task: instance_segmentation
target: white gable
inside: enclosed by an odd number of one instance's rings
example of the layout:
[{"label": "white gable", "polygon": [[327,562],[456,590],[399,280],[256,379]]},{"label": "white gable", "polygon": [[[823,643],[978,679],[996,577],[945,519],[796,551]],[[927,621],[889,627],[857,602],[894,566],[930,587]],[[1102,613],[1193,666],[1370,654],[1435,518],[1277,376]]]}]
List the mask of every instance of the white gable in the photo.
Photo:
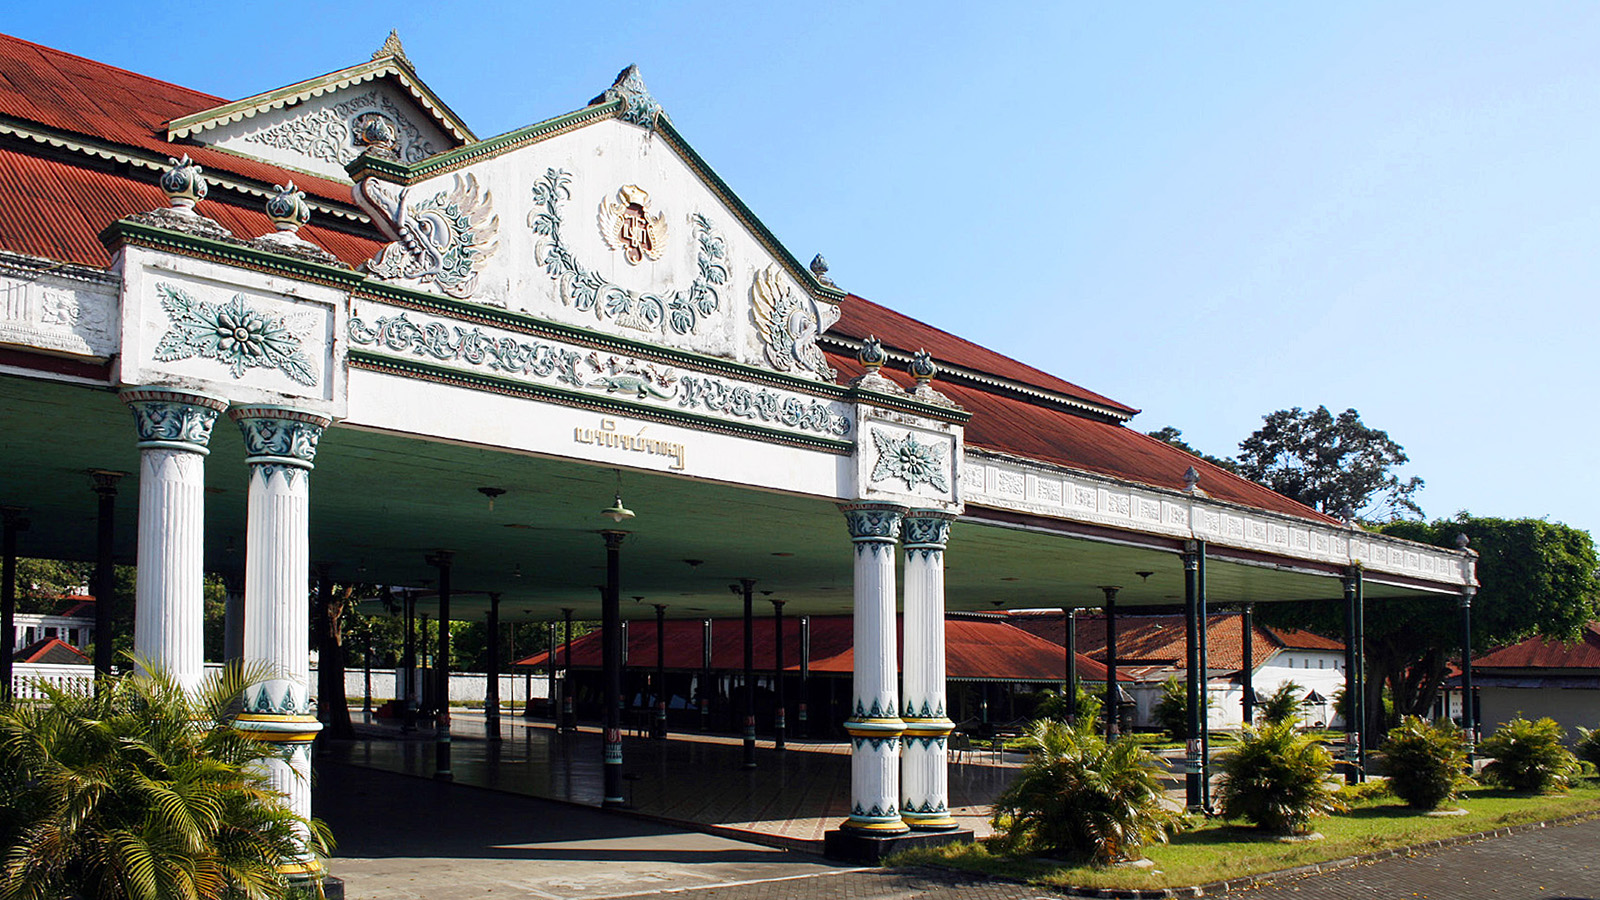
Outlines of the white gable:
[{"label": "white gable", "polygon": [[733,199],[709,183],[661,132],[619,118],[607,117],[406,187],[367,177],[357,184],[356,198],[395,242],[367,266],[374,274],[417,288],[590,329],[828,381],[833,378],[814,340],[838,319],[837,305],[810,286],[788,257],[766,241]]},{"label": "white gable", "polygon": [[404,162],[414,162],[456,146],[458,142],[445,134],[408,94],[386,79],[347,85],[321,95],[212,128],[194,135],[201,141],[241,155],[258,158],[283,167],[301,170],[332,179],[347,180],[345,168],[364,149],[357,141],[360,127],[371,117],[384,119],[397,139],[397,151]]}]

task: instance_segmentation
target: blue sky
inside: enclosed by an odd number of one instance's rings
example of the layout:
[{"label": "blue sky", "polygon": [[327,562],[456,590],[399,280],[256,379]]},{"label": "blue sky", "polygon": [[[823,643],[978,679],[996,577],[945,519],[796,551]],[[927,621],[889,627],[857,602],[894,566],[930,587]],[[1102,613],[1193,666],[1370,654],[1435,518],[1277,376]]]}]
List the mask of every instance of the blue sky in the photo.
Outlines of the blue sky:
[{"label": "blue sky", "polygon": [[295,3],[211,5],[40,4],[2,27],[16,35],[233,99],[363,61],[395,27],[423,79],[485,137],[579,107],[634,62],[677,127],[798,257],[824,252],[839,285],[1145,410],[1133,424],[1146,431],[1173,424],[1198,448],[1228,456],[1268,411],[1291,406],[1353,408],[1406,447],[1427,513],[1548,517],[1592,530],[1600,525],[1595,327],[1600,209],[1600,4],[1283,4],[872,4],[551,3],[400,4]]}]

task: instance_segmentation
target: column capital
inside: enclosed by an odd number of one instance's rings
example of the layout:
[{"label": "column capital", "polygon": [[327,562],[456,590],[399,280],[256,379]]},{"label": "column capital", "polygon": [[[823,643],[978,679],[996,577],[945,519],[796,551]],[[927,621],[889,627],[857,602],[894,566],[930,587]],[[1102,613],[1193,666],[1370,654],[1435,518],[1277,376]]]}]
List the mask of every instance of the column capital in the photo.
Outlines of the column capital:
[{"label": "column capital", "polygon": [[287,407],[264,405],[233,406],[228,415],[240,428],[245,444],[246,462],[270,472],[274,468],[311,470],[322,432],[332,422],[328,417]]},{"label": "column capital", "polygon": [[132,409],[138,434],[138,449],[171,449],[207,455],[209,438],[219,413],[229,406],[225,399],[206,394],[159,386],[140,386],[122,390],[118,397]]},{"label": "column capital", "polygon": [[129,473],[119,471],[94,469],[88,471],[95,485],[93,489],[97,494],[108,496],[115,496],[117,492],[119,481]]},{"label": "column capital", "polygon": [[892,504],[872,503],[851,503],[838,506],[846,519],[853,542],[893,543],[898,540],[903,519],[907,511],[906,507]]},{"label": "column capital", "polygon": [[944,549],[948,542],[951,523],[956,517],[954,513],[940,510],[922,509],[912,509],[905,514],[903,528],[903,542],[907,549]]}]

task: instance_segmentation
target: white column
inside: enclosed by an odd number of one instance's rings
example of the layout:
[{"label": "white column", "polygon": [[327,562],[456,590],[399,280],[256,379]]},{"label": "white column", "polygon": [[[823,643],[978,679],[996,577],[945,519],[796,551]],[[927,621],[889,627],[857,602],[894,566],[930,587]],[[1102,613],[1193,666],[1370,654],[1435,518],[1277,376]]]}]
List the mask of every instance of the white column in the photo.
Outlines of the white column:
[{"label": "white column", "polygon": [[901,815],[908,826],[917,831],[947,831],[958,827],[948,809],[947,739],[953,728],[946,709],[944,550],[953,514],[940,511],[912,510],[904,519],[903,542],[905,550],[903,691],[904,747],[902,759]]},{"label": "white column", "polygon": [[844,725],[852,740],[852,812],[841,827],[876,834],[901,834],[909,831],[899,812],[900,738],[905,726],[898,714],[897,690],[895,548],[905,508],[881,504],[841,505],[854,543],[854,641],[853,712]]},{"label": "white column", "polygon": [[[330,419],[306,412],[275,406],[241,406],[230,410],[230,416],[240,427],[250,468],[247,513],[244,657],[246,668],[258,667],[268,676],[246,688],[238,727],[258,739],[279,745],[283,753],[268,763],[274,787],[288,797],[295,812],[309,818],[311,813],[310,746],[321,727],[311,709],[309,679],[310,556],[308,531],[309,477],[320,437]],[[291,877],[314,877],[322,871],[309,851],[280,864],[280,872]]]},{"label": "white column", "polygon": [[219,412],[228,406],[225,400],[197,393],[153,386],[127,389],[119,396],[133,410],[141,459],[139,501],[134,655],[144,664],[163,669],[187,688],[195,688],[203,675],[203,620],[204,462],[208,441]]}]

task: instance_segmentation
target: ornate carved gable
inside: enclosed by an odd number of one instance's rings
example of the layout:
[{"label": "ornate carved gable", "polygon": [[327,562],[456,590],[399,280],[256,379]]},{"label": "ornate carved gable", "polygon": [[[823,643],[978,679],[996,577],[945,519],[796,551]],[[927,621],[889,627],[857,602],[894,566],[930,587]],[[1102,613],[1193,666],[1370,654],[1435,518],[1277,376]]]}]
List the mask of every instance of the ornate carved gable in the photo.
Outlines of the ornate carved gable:
[{"label": "ornate carved gable", "polygon": [[394,242],[365,266],[373,274],[414,288],[527,313],[533,316],[820,380],[836,379],[815,340],[838,320],[841,292],[800,266],[676,133],[631,66],[610,89],[584,110],[412,166],[366,157],[353,165],[356,199]]},{"label": "ornate carved gable", "polygon": [[169,123],[169,139],[187,137],[243,155],[334,179],[346,179],[346,166],[374,143],[389,147],[402,162],[412,163],[475,140],[464,124],[417,78],[394,33],[371,61],[314,79],[176,119]]}]

